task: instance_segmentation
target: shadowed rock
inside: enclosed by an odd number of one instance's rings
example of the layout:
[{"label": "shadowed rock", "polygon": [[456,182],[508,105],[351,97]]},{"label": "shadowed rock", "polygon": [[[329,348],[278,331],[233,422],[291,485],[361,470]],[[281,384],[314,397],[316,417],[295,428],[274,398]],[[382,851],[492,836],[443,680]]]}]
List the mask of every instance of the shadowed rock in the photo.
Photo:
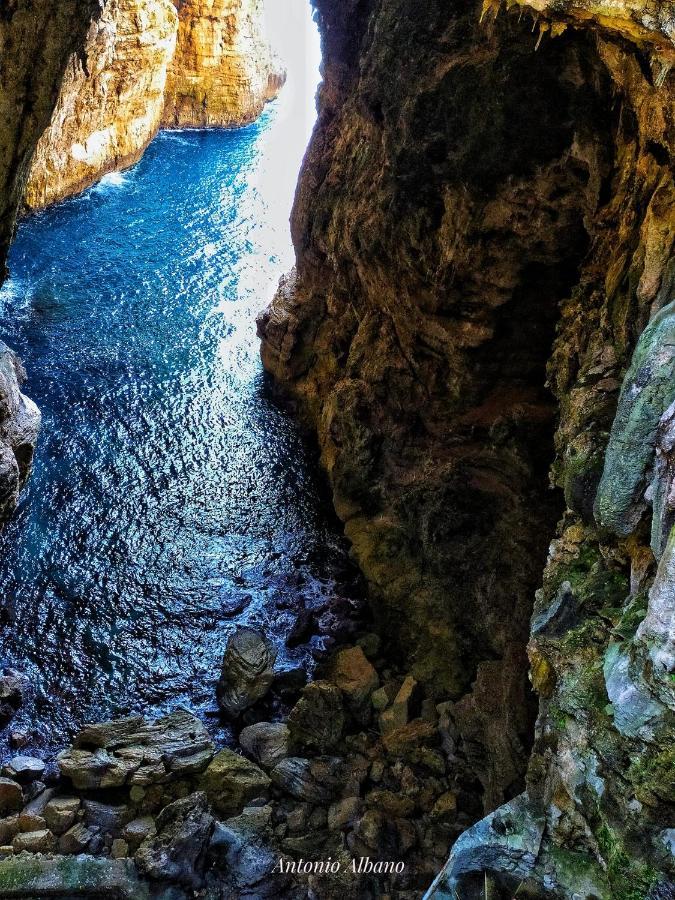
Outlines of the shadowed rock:
[{"label": "shadowed rock", "polygon": [[270,688],[274,679],[274,665],[276,658],[276,651],[262,634],[249,628],[238,628],[230,638],[224,654],[220,679],[217,686],[217,698],[222,710],[231,717],[235,718],[266,695]]}]

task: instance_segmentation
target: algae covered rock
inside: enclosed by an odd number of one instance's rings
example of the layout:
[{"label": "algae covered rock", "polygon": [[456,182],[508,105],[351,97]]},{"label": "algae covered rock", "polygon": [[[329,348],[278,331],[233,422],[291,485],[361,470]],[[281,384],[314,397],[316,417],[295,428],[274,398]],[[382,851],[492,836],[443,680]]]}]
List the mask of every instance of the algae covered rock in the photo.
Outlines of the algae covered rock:
[{"label": "algae covered rock", "polygon": [[624,380],[605,458],[604,470],[598,489],[595,505],[596,517],[600,523],[620,535],[628,535],[635,529],[647,505],[645,498],[648,472],[653,461],[660,420],[675,399],[675,301],[658,312],[640,337]]},{"label": "algae covered rock", "polygon": [[252,762],[230,750],[224,749],[217,753],[200,779],[200,786],[215,809],[223,816],[233,816],[240,812],[248,802],[264,793],[270,785],[270,778]]}]

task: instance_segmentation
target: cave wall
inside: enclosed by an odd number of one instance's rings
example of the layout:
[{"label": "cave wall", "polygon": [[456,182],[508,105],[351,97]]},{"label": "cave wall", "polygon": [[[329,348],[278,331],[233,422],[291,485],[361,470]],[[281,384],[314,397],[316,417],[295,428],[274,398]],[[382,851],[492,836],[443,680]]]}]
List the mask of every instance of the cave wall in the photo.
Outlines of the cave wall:
[{"label": "cave wall", "polygon": [[[259,323],[264,364],[305,423],[316,432],[338,511],[370,587],[375,613],[418,675],[455,700],[454,721],[484,789],[485,810],[510,802],[461,837],[433,891],[436,896],[482,897],[487,877],[498,897],[520,889],[530,896],[666,897],[673,870],[673,612],[672,407],[673,206],[675,10],[667,3],[534,1],[528,6],[429,1],[422,16],[413,0],[318,1],[325,69],[317,124],[300,179],[292,223],[297,262]],[[528,713],[525,643],[540,706],[535,730]],[[534,744],[524,793],[522,777],[533,732]]]},{"label": "cave wall", "polygon": [[69,60],[56,107],[49,125],[38,143],[23,201],[30,208],[39,208],[83,190],[108,172],[130,166],[138,160],[157,131],[163,112],[167,70],[175,52],[177,29],[177,14],[171,0],[108,0],[102,14],[90,27],[83,54],[73,54]]},{"label": "cave wall", "polygon": [[234,126],[253,121],[283,85],[285,74],[279,62],[274,59],[263,30],[262,0],[107,0],[100,17],[90,27],[83,52],[70,56],[52,121],[38,143],[24,198],[26,207],[36,209],[78,193],[108,173],[135,164],[160,127]]}]

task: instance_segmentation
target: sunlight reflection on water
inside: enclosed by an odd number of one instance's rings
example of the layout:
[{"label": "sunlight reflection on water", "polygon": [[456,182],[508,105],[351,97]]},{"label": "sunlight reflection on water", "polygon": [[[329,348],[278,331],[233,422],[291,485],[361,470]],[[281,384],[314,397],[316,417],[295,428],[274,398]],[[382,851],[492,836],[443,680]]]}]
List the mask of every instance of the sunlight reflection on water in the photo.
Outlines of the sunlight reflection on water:
[{"label": "sunlight reflection on water", "polygon": [[[296,59],[287,88],[256,124],[238,131],[185,131],[160,134],[134,169],[108,176],[88,192],[22,222],[10,257],[11,278],[0,291],[0,334],[22,356],[29,375],[25,390],[43,410],[44,423],[33,475],[18,514],[1,537],[2,659],[28,673],[36,695],[12,727],[33,725],[35,745],[58,745],[80,722],[136,710],[157,712],[184,703],[201,711],[213,707],[213,685],[222,651],[235,621],[254,623],[281,641],[281,661],[304,660],[302,652],[284,652],[282,638],[294,622],[287,599],[303,594],[310,604],[352,584],[344,544],[309,454],[292,421],[266,394],[253,319],[293,260],[287,221],[300,162],[311,124],[312,85]],[[308,9],[303,0],[287,0],[307,33]],[[249,604],[236,620],[229,617],[233,606]]]}]

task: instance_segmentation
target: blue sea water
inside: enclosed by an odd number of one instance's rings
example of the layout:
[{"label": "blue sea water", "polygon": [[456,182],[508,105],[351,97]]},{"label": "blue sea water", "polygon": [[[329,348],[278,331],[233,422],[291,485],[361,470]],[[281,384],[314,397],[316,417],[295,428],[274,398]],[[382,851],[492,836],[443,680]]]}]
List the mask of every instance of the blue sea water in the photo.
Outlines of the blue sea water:
[{"label": "blue sea water", "polygon": [[[10,256],[11,278],[0,291],[0,336],[20,354],[29,376],[23,390],[42,408],[43,426],[32,475],[17,515],[0,537],[1,662],[27,673],[35,696],[12,725],[31,728],[34,747],[57,747],[80,723],[135,711],[158,712],[183,704],[202,712],[214,707],[214,683],[228,635],[238,622],[259,626],[279,643],[281,664],[307,660],[306,652],[284,650],[283,638],[293,624],[295,599],[328,597],[351,577],[340,532],[317,471],[316,462],[290,417],[272,400],[261,369],[254,320],[292,260],[287,220],[301,149],[291,150],[293,121],[278,102],[256,124],[238,131],[162,132],[133,170],[109,176],[85,194],[22,221]],[[232,606],[247,606],[233,618]]]}]

